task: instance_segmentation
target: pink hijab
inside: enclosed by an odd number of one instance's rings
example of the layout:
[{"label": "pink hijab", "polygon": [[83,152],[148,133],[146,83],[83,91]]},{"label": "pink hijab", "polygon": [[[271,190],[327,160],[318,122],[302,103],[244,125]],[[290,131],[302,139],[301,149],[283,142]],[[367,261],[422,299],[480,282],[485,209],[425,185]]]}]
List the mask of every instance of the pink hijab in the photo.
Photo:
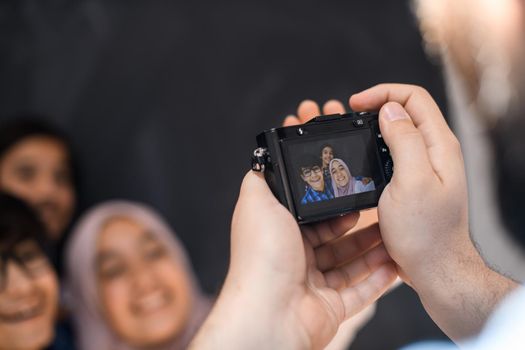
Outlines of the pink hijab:
[{"label": "pink hijab", "polygon": [[[332,181],[332,185],[334,192],[334,197],[340,197],[350,195],[354,193],[355,179],[352,175],[348,167],[344,161],[337,158],[335,158],[330,161],[329,166],[329,170]],[[335,161],[339,162],[345,169],[348,175],[349,180],[346,186],[342,187],[338,187],[336,183],[335,179],[332,173],[333,166]]]},{"label": "pink hijab", "polygon": [[111,329],[103,315],[101,302],[98,295],[95,267],[96,246],[98,235],[103,224],[113,217],[129,217],[152,229],[151,231],[167,248],[186,271],[193,291],[193,309],[186,327],[177,338],[167,349],[183,349],[187,346],[207,315],[211,307],[211,300],[202,294],[192,270],[184,248],[173,232],[162,218],[150,208],[141,204],[125,201],[110,201],[98,205],[90,210],[81,218],[73,231],[65,251],[66,267],[66,277],[65,284],[68,304],[73,316],[78,345],[81,350],[130,349],[134,348],[123,342]]}]

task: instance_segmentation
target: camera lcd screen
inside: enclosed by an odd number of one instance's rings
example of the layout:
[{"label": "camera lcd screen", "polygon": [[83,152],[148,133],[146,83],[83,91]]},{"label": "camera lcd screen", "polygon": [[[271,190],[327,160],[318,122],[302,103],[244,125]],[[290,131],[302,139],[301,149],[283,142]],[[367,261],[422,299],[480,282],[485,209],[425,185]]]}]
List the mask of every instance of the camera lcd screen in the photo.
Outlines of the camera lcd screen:
[{"label": "camera lcd screen", "polygon": [[288,176],[296,210],[299,216],[304,217],[311,216],[319,213],[330,214],[351,208],[356,210],[376,206],[380,194],[385,185],[385,180],[383,174],[380,170],[380,163],[376,144],[370,129],[363,129],[336,133],[324,136],[320,135],[284,141],[282,145],[287,165]]}]

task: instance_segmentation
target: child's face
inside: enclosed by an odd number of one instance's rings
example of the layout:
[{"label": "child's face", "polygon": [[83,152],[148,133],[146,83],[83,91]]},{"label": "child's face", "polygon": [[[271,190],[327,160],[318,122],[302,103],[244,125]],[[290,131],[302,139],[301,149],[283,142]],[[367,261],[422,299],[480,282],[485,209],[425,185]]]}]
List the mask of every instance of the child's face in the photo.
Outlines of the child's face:
[{"label": "child's face", "polygon": [[324,191],[324,178],[322,169],[317,165],[312,167],[306,168],[302,168],[302,172],[301,176],[304,181],[311,187],[316,191],[320,192]]},{"label": "child's face", "polygon": [[76,198],[71,177],[71,171],[69,161],[69,155],[65,145],[60,141],[50,137],[40,136],[32,136],[20,141],[4,154],[0,161],[0,189],[13,194],[29,203],[37,212],[44,223],[52,239],[59,239],[70,221],[74,210]]},{"label": "child's face", "polygon": [[0,349],[37,349],[46,347],[52,340],[54,336],[54,327],[55,317],[58,305],[58,283],[56,275],[49,262],[36,243],[32,241],[25,241],[16,246],[16,255],[23,262],[21,264],[10,259],[5,262],[1,262],[0,283],[0,343]]},{"label": "child's face", "polygon": [[328,166],[330,162],[334,157],[333,150],[330,146],[327,146],[322,149],[321,159],[322,157],[323,166],[324,168],[328,167]]}]

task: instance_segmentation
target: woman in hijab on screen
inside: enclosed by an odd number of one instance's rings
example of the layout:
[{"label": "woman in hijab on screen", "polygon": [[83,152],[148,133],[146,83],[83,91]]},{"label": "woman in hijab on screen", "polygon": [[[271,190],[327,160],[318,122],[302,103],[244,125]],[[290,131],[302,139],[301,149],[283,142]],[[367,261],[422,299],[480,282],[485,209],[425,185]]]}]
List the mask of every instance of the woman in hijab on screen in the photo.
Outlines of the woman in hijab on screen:
[{"label": "woman in hijab on screen", "polygon": [[66,286],[69,290],[79,348],[83,350],[100,349],[184,349],[205,318],[211,306],[211,301],[201,293],[182,244],[161,217],[148,207],[131,202],[115,201],[99,205],[85,214],[73,232],[66,250]]},{"label": "woman in hijab on screen", "polygon": [[332,184],[335,197],[341,197],[363,192],[371,191],[375,190],[375,186],[374,181],[368,181],[364,184],[363,178],[357,177],[353,177],[348,167],[344,161],[338,158],[335,158],[330,161],[329,169],[332,180]]}]

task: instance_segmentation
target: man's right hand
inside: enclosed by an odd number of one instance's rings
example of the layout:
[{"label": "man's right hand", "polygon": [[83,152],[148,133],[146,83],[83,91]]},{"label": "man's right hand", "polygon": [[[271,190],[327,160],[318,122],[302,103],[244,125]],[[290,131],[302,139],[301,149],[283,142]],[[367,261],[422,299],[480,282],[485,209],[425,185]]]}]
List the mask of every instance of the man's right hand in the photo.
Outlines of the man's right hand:
[{"label": "man's right hand", "polygon": [[419,87],[399,84],[381,84],[351,97],[350,104],[353,110],[362,111],[380,110],[379,122],[383,137],[390,149],[395,168],[393,178],[382,194],[378,208],[381,233],[388,252],[398,265],[400,276],[416,290],[430,316],[452,339],[460,339],[478,332],[494,307],[509,290],[515,287],[515,283],[491,270],[484,263],[470,239],[468,222],[467,186],[460,144],[447,125],[438,107],[427,91]]}]

